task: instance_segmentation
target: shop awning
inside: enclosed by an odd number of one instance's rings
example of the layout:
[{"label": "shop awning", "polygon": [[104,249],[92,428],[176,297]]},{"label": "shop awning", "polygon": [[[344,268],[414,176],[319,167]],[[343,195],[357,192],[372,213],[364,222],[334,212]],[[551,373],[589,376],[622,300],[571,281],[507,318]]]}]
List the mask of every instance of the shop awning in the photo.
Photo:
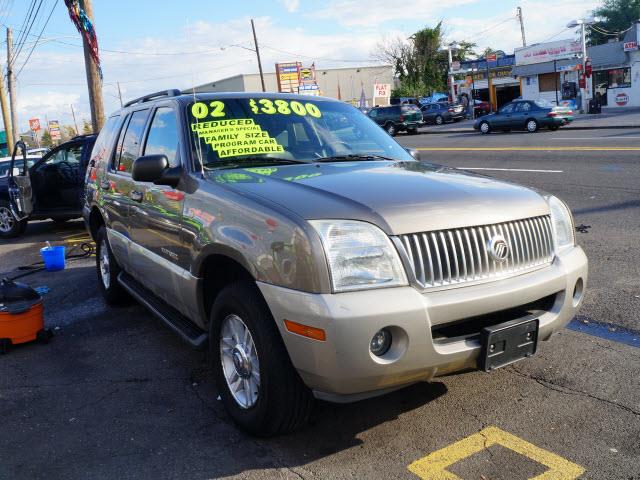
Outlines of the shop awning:
[{"label": "shop awning", "polygon": [[593,70],[601,70],[613,68],[618,68],[622,66],[628,66],[628,56],[624,49],[623,42],[614,42],[590,47],[589,46],[587,55],[591,58]]},{"label": "shop awning", "polygon": [[[521,77],[524,76],[530,76],[554,72],[554,61],[549,62],[526,65],[514,66],[512,70],[512,75]],[[556,65],[555,64],[556,71],[560,71],[561,67],[567,67],[575,65],[580,61],[574,58],[555,61]]]}]

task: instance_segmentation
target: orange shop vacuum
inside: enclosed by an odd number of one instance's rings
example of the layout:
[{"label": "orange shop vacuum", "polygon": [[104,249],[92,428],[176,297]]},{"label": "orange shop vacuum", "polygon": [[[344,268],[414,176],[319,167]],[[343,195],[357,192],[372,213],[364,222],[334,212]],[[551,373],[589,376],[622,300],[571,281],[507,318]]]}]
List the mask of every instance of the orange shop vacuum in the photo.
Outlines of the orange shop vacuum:
[{"label": "orange shop vacuum", "polygon": [[44,328],[43,305],[42,297],[32,288],[24,284],[15,282],[5,278],[0,281],[0,354],[6,353],[10,346],[35,341],[46,344],[52,336],[52,332]]}]

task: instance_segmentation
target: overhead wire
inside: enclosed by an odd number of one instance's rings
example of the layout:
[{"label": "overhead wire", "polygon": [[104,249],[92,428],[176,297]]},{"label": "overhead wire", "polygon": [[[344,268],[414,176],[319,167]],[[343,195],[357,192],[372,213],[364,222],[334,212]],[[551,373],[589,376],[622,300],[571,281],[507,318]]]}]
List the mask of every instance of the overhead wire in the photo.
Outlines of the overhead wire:
[{"label": "overhead wire", "polygon": [[19,37],[17,45],[13,45],[13,51],[11,57],[11,64],[14,65],[16,60],[22,51],[24,44],[24,42],[29,34],[34,25],[44,1],[45,0],[40,0],[33,16],[31,19],[31,22],[24,33],[24,34]]},{"label": "overhead wire", "polygon": [[58,0],[54,0],[53,6],[42,28],[38,37],[32,47],[26,59],[18,71],[16,75],[18,77],[28,62],[31,57],[41,38],[44,32],[58,3]]}]

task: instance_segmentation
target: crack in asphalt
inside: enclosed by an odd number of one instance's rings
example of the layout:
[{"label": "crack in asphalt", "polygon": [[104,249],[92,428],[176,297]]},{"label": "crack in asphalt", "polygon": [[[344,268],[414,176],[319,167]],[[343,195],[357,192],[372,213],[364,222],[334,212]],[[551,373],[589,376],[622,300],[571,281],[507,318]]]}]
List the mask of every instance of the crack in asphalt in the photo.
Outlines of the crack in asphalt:
[{"label": "crack in asphalt", "polygon": [[565,386],[559,385],[539,377],[527,374],[518,370],[513,366],[505,370],[514,373],[521,377],[533,380],[540,385],[551,390],[568,395],[582,396],[606,403],[626,411],[636,416],[640,416],[640,411],[637,411],[625,405],[581,391],[570,388]]}]

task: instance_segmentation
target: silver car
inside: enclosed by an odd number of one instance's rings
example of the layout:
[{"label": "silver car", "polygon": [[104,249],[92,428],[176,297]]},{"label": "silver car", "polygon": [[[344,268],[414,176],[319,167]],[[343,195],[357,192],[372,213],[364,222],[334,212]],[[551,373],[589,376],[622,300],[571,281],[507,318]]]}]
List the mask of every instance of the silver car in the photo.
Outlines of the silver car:
[{"label": "silver car", "polygon": [[535,354],[538,344],[564,328],[581,305],[588,277],[586,256],[576,242],[570,209],[554,195],[418,160],[353,106],[326,98],[264,93],[192,94],[168,91],[141,97],[110,117],[96,142],[87,174],[84,217],[97,246],[97,272],[102,293],[111,304],[132,295],[194,347],[208,348],[220,396],[234,422],[256,435],[271,435],[291,431],[307,420],[315,398],[338,402],[355,401],[470,368],[491,371]]}]

